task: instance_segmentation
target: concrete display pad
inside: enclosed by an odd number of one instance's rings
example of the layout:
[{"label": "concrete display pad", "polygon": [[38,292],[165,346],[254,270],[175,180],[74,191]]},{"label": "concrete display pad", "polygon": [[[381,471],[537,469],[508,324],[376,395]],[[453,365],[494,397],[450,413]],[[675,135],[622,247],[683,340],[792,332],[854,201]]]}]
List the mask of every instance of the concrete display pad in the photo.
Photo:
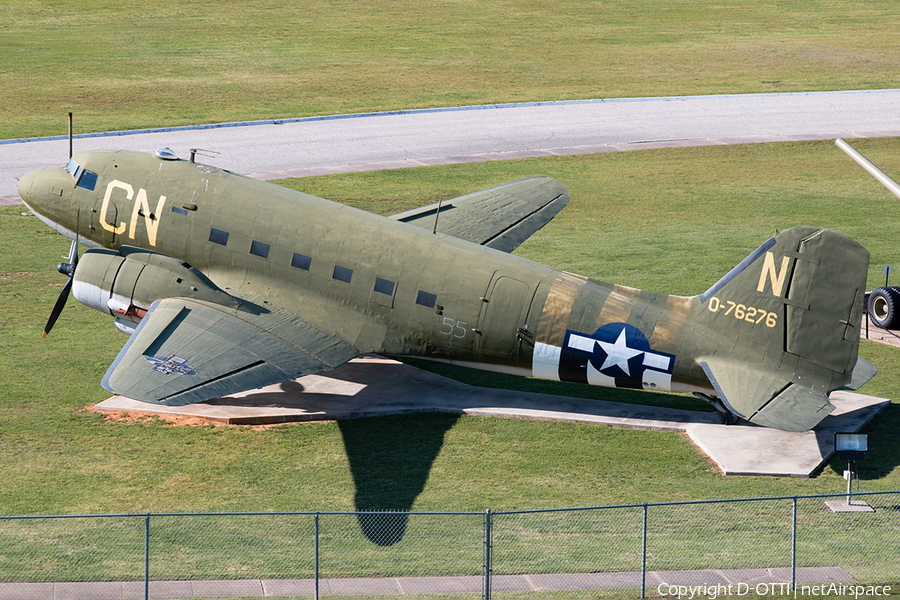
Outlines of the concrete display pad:
[{"label": "concrete display pad", "polygon": [[743,422],[737,425],[727,426],[698,423],[690,425],[686,430],[694,443],[710,457],[725,475],[757,475],[810,477],[834,454],[834,432],[856,432],[890,404],[890,400],[846,392],[833,392],[830,397],[836,409],[812,431],[795,433],[760,427]]},{"label": "concrete display pad", "polygon": [[725,475],[760,475],[809,477],[825,463],[834,451],[833,436],[835,431],[856,432],[890,404],[889,400],[837,391],[830,396],[837,409],[813,431],[798,433],[783,432],[747,424],[727,426],[719,424],[717,413],[672,409],[626,403],[608,402],[471,386],[379,356],[363,356],[332,371],[206,402],[179,407],[158,406],[116,396],[94,406],[97,411],[158,415],[168,418],[194,418],[220,424],[257,425],[433,412],[585,422],[632,428],[685,432],[696,445],[714,461]]},{"label": "concrete display pad", "polygon": [[865,502],[861,500],[851,500],[849,503],[846,499],[844,500],[826,501],[825,504],[832,512],[875,512],[874,508],[873,508]]}]

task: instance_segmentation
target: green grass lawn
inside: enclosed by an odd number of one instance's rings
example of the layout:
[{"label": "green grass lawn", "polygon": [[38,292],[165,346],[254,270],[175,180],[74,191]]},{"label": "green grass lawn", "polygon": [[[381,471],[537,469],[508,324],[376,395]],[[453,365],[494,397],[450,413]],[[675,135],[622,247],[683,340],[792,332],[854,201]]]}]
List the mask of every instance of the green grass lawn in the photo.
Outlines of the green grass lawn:
[{"label": "green grass lawn", "polygon": [[0,7],[0,139],[65,133],[66,112],[74,110],[78,132],[355,112],[507,102],[650,96],[897,88],[895,9],[893,0],[790,0],[781,2],[612,0],[601,2],[567,0],[416,2],[412,0],[284,3],[265,1],[166,3],[85,1],[74,3],[5,0]]},{"label": "green grass lawn", "polygon": [[[263,430],[245,427],[177,427],[159,421],[113,422],[83,408],[109,396],[98,383],[125,340],[108,318],[71,300],[48,340],[39,334],[65,278],[54,270],[70,243],[32,217],[21,216],[22,205],[0,208],[0,385],[0,514],[32,514],[159,511],[348,510],[368,508],[495,510],[695,499],[841,492],[843,464],[836,460],[814,479],[724,478],[681,434],[618,429],[593,425],[445,415],[424,415],[342,422],[289,425]],[[533,174],[554,175],[571,187],[572,202],[556,219],[517,251],[524,256],[587,275],[654,290],[689,294],[701,292],[775,231],[795,224],[818,224],[849,233],[873,251],[870,287],[882,283],[881,264],[899,262],[889,218],[897,202],[829,143],[797,143],[664,150],[436,167],[304,179],[286,183],[323,196],[395,210]],[[863,490],[900,489],[900,410],[892,407],[869,426],[872,451],[861,465]],[[900,382],[897,350],[863,342],[861,354],[879,366],[880,374],[862,391],[895,400]],[[889,173],[898,171],[898,139],[861,140],[858,146]],[[595,397],[676,405],[696,402],[683,396],[603,390]],[[525,389],[546,384],[511,377]],[[492,375],[475,374],[472,381],[492,384]]]}]

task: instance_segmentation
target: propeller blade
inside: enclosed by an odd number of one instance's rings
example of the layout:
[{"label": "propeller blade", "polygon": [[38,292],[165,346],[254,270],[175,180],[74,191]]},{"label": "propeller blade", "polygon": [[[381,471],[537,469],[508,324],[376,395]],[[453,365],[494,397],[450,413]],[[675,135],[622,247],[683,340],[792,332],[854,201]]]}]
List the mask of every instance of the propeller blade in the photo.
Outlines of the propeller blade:
[{"label": "propeller blade", "polygon": [[59,317],[67,301],[73,285],[74,276],[78,261],[78,254],[80,219],[80,206],[78,206],[76,216],[76,222],[75,237],[71,244],[68,258],[69,262],[59,264],[57,270],[61,273],[67,275],[68,279],[61,292],[54,306],[49,319],[45,327],[42,338],[46,338]]},{"label": "propeller blade", "polygon": [[[73,240],[70,247],[70,250],[67,256],[63,257],[67,259],[68,263],[60,263],[63,264],[68,264],[73,265],[77,260],[77,240]],[[61,272],[65,272],[59,269],[57,269]]]},{"label": "propeller blade", "polygon": [[55,324],[65,305],[71,290],[73,282],[73,278],[69,277],[55,304],[43,333],[43,338],[46,338],[51,329]]}]

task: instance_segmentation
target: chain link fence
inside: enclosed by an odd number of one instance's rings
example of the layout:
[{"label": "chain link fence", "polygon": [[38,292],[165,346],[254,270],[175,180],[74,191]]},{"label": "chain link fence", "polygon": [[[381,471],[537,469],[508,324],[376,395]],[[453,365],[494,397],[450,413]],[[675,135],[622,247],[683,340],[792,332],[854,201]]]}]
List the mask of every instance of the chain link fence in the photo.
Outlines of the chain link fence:
[{"label": "chain link fence", "polygon": [[336,595],[452,594],[457,597],[490,598],[493,594],[535,597],[672,597],[695,585],[695,596],[782,592],[816,584],[900,586],[900,491],[854,494],[854,502],[868,502],[874,512],[832,512],[824,503],[844,496],[812,496],[648,504],[549,510],[491,512],[354,512],[102,515],[0,518],[0,599],[63,596],[76,598],[313,597]]}]

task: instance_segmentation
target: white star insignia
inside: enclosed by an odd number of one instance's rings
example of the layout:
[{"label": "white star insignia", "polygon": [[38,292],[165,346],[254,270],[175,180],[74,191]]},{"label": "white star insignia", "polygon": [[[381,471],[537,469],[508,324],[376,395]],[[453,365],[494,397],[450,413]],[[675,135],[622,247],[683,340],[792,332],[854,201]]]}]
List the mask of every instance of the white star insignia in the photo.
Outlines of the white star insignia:
[{"label": "white star insignia", "polygon": [[597,342],[607,355],[607,356],[600,370],[604,370],[612,366],[617,366],[625,373],[627,377],[631,377],[628,361],[632,358],[644,352],[644,351],[628,347],[626,343],[626,332],[623,328],[615,343],[611,343],[600,341]]}]

